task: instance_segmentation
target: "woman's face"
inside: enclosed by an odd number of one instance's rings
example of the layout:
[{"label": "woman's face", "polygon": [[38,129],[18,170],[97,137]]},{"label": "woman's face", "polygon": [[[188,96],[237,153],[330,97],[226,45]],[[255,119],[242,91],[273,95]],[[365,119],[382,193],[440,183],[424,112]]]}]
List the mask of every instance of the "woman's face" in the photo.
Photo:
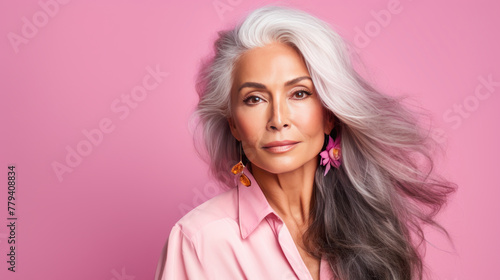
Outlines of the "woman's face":
[{"label": "woman's face", "polygon": [[303,59],[295,49],[285,44],[279,43],[273,43],[260,48],[251,49],[241,56],[235,68],[231,100],[232,117],[228,119],[233,137],[242,142],[244,153],[253,165],[274,174],[278,174],[293,171],[306,164],[317,164],[319,154],[324,142],[324,134],[329,134],[333,126],[333,122],[327,118],[327,112],[323,107],[315,89]]}]

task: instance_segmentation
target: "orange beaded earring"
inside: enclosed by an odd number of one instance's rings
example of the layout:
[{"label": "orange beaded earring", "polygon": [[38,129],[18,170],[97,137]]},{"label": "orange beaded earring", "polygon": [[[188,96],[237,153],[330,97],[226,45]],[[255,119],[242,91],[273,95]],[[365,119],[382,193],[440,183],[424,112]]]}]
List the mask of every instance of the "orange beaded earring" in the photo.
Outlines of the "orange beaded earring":
[{"label": "orange beaded earring", "polygon": [[232,167],[231,172],[236,175],[236,174],[241,173],[239,180],[241,183],[247,187],[248,187],[251,185],[251,181],[249,179],[244,173],[244,168],[245,166],[242,161],[242,145],[240,141],[240,160],[237,164]]}]

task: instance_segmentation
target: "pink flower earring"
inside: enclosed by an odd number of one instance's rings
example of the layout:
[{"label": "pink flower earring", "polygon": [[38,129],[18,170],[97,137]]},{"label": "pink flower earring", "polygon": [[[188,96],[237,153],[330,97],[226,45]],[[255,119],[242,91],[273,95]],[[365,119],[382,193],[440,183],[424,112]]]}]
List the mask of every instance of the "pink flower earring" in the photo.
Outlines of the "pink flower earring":
[{"label": "pink flower earring", "polygon": [[331,166],[332,166],[338,169],[341,164],[341,149],[340,136],[336,137],[335,141],[333,141],[332,137],[328,135],[329,139],[326,149],[321,152],[320,154],[321,158],[320,161],[321,165],[326,166],[325,173],[324,171],[324,175],[325,177],[328,171],[329,171]]}]

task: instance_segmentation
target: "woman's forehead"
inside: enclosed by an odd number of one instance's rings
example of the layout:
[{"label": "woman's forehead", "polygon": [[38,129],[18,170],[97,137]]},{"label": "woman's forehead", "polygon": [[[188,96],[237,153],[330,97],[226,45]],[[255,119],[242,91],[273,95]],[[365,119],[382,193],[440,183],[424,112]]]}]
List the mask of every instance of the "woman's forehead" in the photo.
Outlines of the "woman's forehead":
[{"label": "woman's forehead", "polygon": [[292,47],[283,43],[274,43],[261,47],[252,49],[244,53],[235,65],[234,78],[234,82],[238,84],[251,81],[252,82],[283,82],[301,76],[309,76],[307,67],[301,55]]}]

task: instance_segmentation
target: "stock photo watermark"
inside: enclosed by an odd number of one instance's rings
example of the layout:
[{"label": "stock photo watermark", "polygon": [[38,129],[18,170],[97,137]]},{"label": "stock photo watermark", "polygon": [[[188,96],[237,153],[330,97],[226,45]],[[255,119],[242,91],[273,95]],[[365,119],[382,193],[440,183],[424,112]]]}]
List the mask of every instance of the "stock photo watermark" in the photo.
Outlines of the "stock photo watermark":
[{"label": "stock photo watermark", "polygon": [[16,54],[19,52],[19,48],[21,44],[25,45],[39,33],[40,29],[44,28],[49,22],[53,18],[58,14],[62,6],[68,4],[71,0],[41,0],[37,2],[40,8],[29,18],[25,16],[21,17],[22,25],[20,31],[20,33],[10,32],[6,35],[13,49]]},{"label": "stock photo watermark", "polygon": [[183,216],[196,207],[204,202],[218,194],[220,192],[220,188],[213,182],[207,182],[203,187],[201,191],[197,188],[193,188],[192,190],[194,194],[193,199],[192,197],[191,205],[188,205],[184,203],[179,204],[178,208],[182,216]]},{"label": "stock photo watermark", "polygon": [[479,108],[481,103],[490,98],[496,90],[495,88],[500,86],[500,82],[493,81],[493,75],[489,74],[487,77],[481,76],[478,77],[478,83],[473,93],[465,97],[461,102],[453,104],[452,108],[447,110],[443,114],[443,120],[447,123],[451,124],[452,129],[458,129],[462,124],[464,119],[468,118]]},{"label": "stock photo watermark", "polygon": [[[483,102],[490,98],[496,90],[496,87],[500,87],[500,82],[493,81],[493,75],[490,74],[486,76],[477,76],[478,82],[474,90],[474,92],[464,97],[462,101],[453,104],[452,107],[444,111],[442,118],[446,124],[450,124],[452,130],[456,130],[460,128],[464,121],[466,119],[470,118],[474,112],[478,110]],[[446,131],[441,128],[435,128],[432,132],[432,138],[437,142],[442,144],[446,142]]]},{"label": "stock photo watermark", "polygon": [[234,10],[234,8],[241,4],[244,0],[216,0],[212,2],[214,9],[218,16],[220,20],[224,19],[226,13]]},{"label": "stock photo watermark", "polygon": [[111,270],[111,273],[114,277],[110,279],[112,280],[134,280],[135,278],[135,276],[131,275],[127,275],[127,274],[124,267],[122,267],[121,272],[122,273],[120,273],[114,269]]},{"label": "stock photo watermark", "polygon": [[18,245],[17,241],[18,218],[17,213],[18,207],[16,199],[17,197],[17,188],[16,184],[18,177],[17,173],[17,169],[15,165],[8,165],[6,175],[7,187],[7,194],[6,198],[7,204],[7,217],[5,223],[8,230],[7,244],[7,249],[8,253],[6,255],[8,259],[7,262],[9,265],[7,269],[12,272],[16,272],[17,258],[16,252]]},{"label": "stock photo watermark", "polygon": [[370,11],[371,19],[367,22],[360,28],[359,26],[354,27],[355,34],[353,39],[354,45],[354,49],[349,51],[355,51],[359,53],[361,49],[365,48],[371,43],[373,39],[380,35],[382,31],[390,25],[395,15],[399,15],[403,10],[403,6],[399,0],[389,0],[386,5],[386,7],[377,11],[373,10]]},{"label": "stock photo watermark", "polygon": [[[95,128],[81,130],[82,135],[82,139],[74,145],[65,145],[66,155],[63,162],[54,161],[50,164],[59,182],[63,182],[63,175],[70,173],[83,162],[84,158],[89,156],[95,148],[99,146],[104,141],[105,135],[113,132],[116,128],[116,123],[110,117],[102,117]],[[142,102],[158,87],[169,74],[161,71],[159,65],[156,65],[155,68],[147,65],[146,70],[147,74],[143,76],[141,83],[133,87],[129,93],[122,94],[120,97],[113,100],[110,105],[110,110],[121,121],[125,120],[130,114]]]}]

